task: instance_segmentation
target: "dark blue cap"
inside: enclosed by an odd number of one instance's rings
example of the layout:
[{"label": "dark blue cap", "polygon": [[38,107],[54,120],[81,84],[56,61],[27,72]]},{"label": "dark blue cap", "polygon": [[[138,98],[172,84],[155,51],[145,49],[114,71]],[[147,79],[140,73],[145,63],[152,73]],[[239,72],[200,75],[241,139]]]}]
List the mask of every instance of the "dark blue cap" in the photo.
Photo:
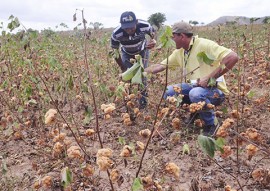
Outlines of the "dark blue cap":
[{"label": "dark blue cap", "polygon": [[137,22],[136,17],[134,13],[130,11],[125,11],[127,12],[122,13],[120,18],[121,28],[124,29],[129,28],[133,28],[136,24]]}]

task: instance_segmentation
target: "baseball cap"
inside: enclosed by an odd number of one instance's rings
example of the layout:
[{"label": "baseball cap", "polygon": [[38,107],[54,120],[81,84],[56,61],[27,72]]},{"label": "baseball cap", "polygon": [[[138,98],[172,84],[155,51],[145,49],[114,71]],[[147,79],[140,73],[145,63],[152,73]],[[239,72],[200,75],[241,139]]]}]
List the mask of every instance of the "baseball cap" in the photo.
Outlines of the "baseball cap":
[{"label": "baseball cap", "polygon": [[136,17],[134,13],[130,11],[125,11],[127,12],[122,13],[120,18],[121,28],[124,29],[129,28],[133,28],[136,24],[137,22]]},{"label": "baseball cap", "polygon": [[172,32],[175,33],[193,33],[192,28],[193,27],[189,24],[185,22],[182,21],[180,22],[175,23],[172,27]]}]

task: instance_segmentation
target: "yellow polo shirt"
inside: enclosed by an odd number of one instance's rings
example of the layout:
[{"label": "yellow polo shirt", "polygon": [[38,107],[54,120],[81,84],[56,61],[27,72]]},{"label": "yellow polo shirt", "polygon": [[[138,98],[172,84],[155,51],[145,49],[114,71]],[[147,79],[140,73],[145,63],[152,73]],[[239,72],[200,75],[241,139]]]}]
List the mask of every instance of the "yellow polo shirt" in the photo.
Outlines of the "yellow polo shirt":
[{"label": "yellow polo shirt", "polygon": [[[183,48],[174,50],[172,54],[169,57],[168,64],[170,69],[174,69],[177,67],[181,67],[184,74],[188,74],[185,79],[194,80],[204,77],[208,75],[215,69],[220,66],[221,60],[233,50],[231,50],[217,44],[216,42],[196,36],[194,36],[190,43],[190,49],[189,53],[185,54]],[[200,63],[198,59],[197,60],[197,55],[203,51],[209,59],[214,60],[214,62],[210,65],[203,62]],[[226,94],[229,94],[224,77],[221,76],[218,81],[218,88]],[[167,58],[160,63],[166,66],[167,62]],[[200,67],[197,69],[195,68]],[[189,72],[194,71],[191,73]]]}]

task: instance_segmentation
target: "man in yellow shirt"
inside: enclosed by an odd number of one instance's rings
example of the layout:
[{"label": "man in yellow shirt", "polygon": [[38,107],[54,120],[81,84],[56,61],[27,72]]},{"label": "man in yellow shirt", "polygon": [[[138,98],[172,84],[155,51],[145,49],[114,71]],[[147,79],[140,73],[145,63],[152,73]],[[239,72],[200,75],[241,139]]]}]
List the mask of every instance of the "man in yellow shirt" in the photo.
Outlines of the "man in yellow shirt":
[{"label": "man in yellow shirt", "polygon": [[[164,97],[165,99],[169,96],[179,95],[174,91],[173,87],[176,86],[181,87],[181,94],[184,94],[183,103],[196,103],[204,100],[206,104],[220,105],[224,101],[225,97],[229,92],[226,86],[225,80],[223,76],[226,72],[233,68],[233,66],[238,62],[238,57],[236,53],[229,49],[219,45],[213,41],[195,36],[193,35],[192,26],[187,23],[180,21],[182,22],[175,23],[172,28],[173,35],[172,37],[176,44],[176,50],[170,55],[168,59],[163,60],[160,64],[155,64],[145,69],[146,72],[151,73],[157,73],[165,70],[167,65],[171,69],[176,67],[180,67],[181,71],[178,81],[183,83],[168,86]],[[204,135],[214,135],[216,128],[214,121],[215,116],[213,109],[208,109],[206,106],[203,111],[199,113],[200,118],[204,121],[205,125],[204,130]]]}]

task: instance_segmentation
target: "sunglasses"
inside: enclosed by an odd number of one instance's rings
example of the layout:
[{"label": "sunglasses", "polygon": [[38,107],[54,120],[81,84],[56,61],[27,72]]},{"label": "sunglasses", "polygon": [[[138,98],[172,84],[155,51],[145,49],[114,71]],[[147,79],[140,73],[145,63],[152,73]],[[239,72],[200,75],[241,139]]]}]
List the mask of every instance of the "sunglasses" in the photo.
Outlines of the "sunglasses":
[{"label": "sunglasses", "polygon": [[182,33],[177,33],[173,32],[172,34],[174,35],[178,35],[178,36]]}]

